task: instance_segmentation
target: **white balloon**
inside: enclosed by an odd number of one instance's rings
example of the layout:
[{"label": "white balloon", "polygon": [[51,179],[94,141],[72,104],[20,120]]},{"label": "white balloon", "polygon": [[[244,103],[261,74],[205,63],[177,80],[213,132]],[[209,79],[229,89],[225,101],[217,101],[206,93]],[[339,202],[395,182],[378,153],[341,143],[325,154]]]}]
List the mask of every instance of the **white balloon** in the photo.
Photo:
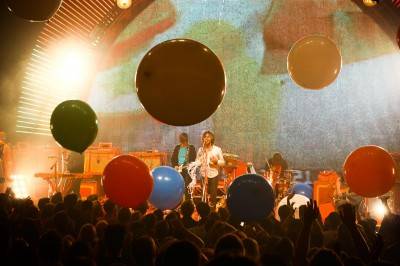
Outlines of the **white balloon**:
[{"label": "white balloon", "polygon": [[[307,205],[307,204],[310,200],[306,197],[303,195],[297,194],[296,193],[290,201],[290,203],[294,203],[295,213],[295,218],[298,219],[299,219],[299,207],[303,205]],[[282,206],[287,205],[287,197],[286,197],[282,199],[276,208],[275,212],[275,216],[277,220],[280,220],[278,213],[279,208]]]}]

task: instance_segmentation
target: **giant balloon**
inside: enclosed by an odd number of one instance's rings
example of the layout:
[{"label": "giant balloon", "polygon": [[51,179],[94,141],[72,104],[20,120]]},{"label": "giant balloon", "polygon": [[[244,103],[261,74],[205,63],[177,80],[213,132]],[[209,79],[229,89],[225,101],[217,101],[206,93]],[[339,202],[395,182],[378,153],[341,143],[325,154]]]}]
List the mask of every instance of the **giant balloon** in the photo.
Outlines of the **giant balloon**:
[{"label": "giant balloon", "polygon": [[[298,219],[300,218],[299,211],[300,206],[307,205],[307,204],[310,200],[309,198],[303,195],[299,194],[295,194],[291,200],[290,199],[290,204],[293,204],[293,208],[295,208],[295,212],[294,214],[296,219]],[[285,205],[287,205],[287,199],[288,197],[286,196],[280,201],[276,209],[276,212],[275,216],[279,221],[280,219],[280,218],[278,214],[279,208]]]},{"label": "giant balloon", "polygon": [[303,38],[294,43],[287,57],[287,66],[289,74],[293,81],[303,88],[316,90],[324,88],[333,82],[337,77],[340,71],[342,62],[340,53],[335,43],[330,39],[328,37],[316,35],[312,35]]},{"label": "giant balloon", "polygon": [[311,185],[303,183],[298,183],[294,185],[291,191],[295,194],[299,194],[304,196],[310,199],[313,197],[313,189],[311,186]]},{"label": "giant balloon", "polygon": [[50,19],[57,11],[61,5],[62,0],[5,0],[9,10],[14,14],[19,17],[27,20],[37,22],[46,21]]},{"label": "giant balloon", "polygon": [[103,174],[103,184],[105,195],[115,203],[121,206],[131,208],[136,208],[141,204],[147,201],[151,193],[153,186],[153,180],[150,174],[150,171],[147,165],[142,161],[134,156],[126,155],[121,155],[112,159],[105,168]]},{"label": "giant balloon", "polygon": [[50,129],[55,140],[63,147],[70,150],[81,153],[89,146],[93,143],[97,135],[98,129],[98,123],[96,114],[88,104],[79,100],[67,100],[58,105],[54,110],[51,116],[50,123]]},{"label": "giant balloon", "polygon": [[156,119],[164,123],[175,126],[187,126],[196,124],[206,119],[214,113],[222,102],[225,92],[225,72],[222,64],[216,55],[206,46],[196,41],[187,39],[173,39],[161,43],[152,48],[143,58],[138,67],[136,75],[136,86],[139,99],[146,111]]},{"label": "giant balloon", "polygon": [[157,208],[162,210],[173,209],[177,207],[181,201],[185,190],[183,177],[178,171],[171,167],[167,166],[161,166],[152,170],[152,174],[154,186],[153,190],[149,199],[150,203]]},{"label": "giant balloon", "polygon": [[391,155],[383,148],[376,146],[363,146],[353,151],[346,159],[344,165],[344,173],[346,181],[350,189],[357,194],[364,197],[375,197],[380,196],[388,192],[394,185],[396,176],[395,163]]},{"label": "giant balloon", "polygon": [[227,206],[233,218],[242,221],[257,221],[265,218],[270,214],[274,207],[274,194],[272,189],[268,182],[261,176],[254,174],[245,174],[235,179],[228,189],[227,200]]}]

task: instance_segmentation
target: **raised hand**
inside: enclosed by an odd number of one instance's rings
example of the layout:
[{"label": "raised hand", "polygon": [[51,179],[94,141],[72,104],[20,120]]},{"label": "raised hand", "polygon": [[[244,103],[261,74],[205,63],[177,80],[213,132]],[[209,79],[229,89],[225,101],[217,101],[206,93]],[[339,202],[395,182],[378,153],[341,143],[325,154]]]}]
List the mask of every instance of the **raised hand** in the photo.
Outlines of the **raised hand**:
[{"label": "raised hand", "polygon": [[308,202],[304,212],[304,224],[307,225],[311,225],[314,220],[318,219],[318,218],[320,214],[316,201],[312,201]]},{"label": "raised hand", "polygon": [[355,227],[356,225],[356,215],[355,206],[347,203],[343,205],[342,205],[339,213],[341,217],[343,224],[344,224],[349,227]]}]

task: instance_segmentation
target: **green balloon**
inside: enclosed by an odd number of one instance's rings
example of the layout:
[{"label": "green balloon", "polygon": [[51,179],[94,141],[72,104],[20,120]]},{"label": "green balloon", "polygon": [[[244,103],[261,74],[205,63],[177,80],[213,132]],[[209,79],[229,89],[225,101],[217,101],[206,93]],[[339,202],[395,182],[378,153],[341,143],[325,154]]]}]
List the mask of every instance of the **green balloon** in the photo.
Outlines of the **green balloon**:
[{"label": "green balloon", "polygon": [[53,112],[50,121],[50,129],[55,140],[63,147],[70,150],[81,153],[85,151],[94,141],[97,135],[98,129],[98,123],[96,114],[88,104],[79,100],[69,100],[63,102],[56,107]]}]

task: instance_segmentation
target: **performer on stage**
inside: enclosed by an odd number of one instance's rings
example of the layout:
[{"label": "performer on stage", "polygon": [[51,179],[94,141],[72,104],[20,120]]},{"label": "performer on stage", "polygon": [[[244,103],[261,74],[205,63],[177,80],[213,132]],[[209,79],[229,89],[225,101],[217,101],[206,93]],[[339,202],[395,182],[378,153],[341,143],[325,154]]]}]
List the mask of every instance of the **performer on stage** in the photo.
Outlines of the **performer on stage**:
[{"label": "performer on stage", "polygon": [[185,198],[186,200],[190,199],[189,191],[188,190],[188,186],[192,180],[188,173],[187,165],[192,162],[196,160],[196,151],[194,146],[189,144],[188,134],[182,132],[179,136],[179,142],[180,144],[175,147],[171,159],[171,163],[173,167],[179,171],[182,175],[184,179],[185,183]]},{"label": "performer on stage", "polygon": [[12,158],[10,146],[6,143],[6,133],[1,131],[0,132],[0,193],[1,193],[5,192],[7,188],[11,185],[11,170],[12,162],[11,158]]},{"label": "performer on stage", "polygon": [[266,164],[266,175],[271,183],[271,184],[274,188],[277,179],[282,178],[284,177],[284,173],[288,168],[287,162],[284,159],[280,153],[274,153],[273,157],[268,160]]},{"label": "performer on stage", "polygon": [[200,167],[200,172],[201,176],[210,196],[210,206],[213,207],[216,205],[217,199],[217,190],[219,178],[220,177],[221,167],[225,165],[223,154],[221,148],[213,144],[215,140],[214,134],[210,131],[205,131],[202,135],[202,147],[198,151],[196,159],[196,165]]}]

